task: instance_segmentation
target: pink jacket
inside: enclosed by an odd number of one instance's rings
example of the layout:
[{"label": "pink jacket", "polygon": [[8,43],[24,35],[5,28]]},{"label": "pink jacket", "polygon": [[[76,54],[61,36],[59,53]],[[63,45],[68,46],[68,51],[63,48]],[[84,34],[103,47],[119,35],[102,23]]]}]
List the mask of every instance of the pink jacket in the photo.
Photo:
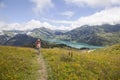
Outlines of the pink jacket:
[{"label": "pink jacket", "polygon": [[36,48],[40,48],[41,46],[41,42],[40,41],[36,41]]}]

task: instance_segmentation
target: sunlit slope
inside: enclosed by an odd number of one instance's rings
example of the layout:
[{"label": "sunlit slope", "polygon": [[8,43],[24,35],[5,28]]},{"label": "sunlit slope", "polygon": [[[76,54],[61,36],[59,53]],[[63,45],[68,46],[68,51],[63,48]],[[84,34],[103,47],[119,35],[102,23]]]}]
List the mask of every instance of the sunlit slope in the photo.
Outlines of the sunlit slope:
[{"label": "sunlit slope", "polygon": [[85,52],[77,50],[72,50],[73,55],[72,59],[68,54],[68,50],[64,49],[57,48],[51,49],[43,49],[42,52],[43,55],[45,60],[48,67],[48,71],[49,75],[48,80],[119,80],[120,78],[120,44],[110,47],[106,48],[103,49],[90,52]]},{"label": "sunlit slope", "polygon": [[[50,48],[42,49],[42,54],[47,66],[48,76],[48,80],[119,80],[120,78],[120,44],[118,44],[113,46],[89,52],[85,51],[76,50],[72,49],[73,57],[70,57],[68,54],[68,50],[63,48]],[[0,80],[37,80],[39,74],[37,74],[40,66],[37,65],[39,65],[37,61],[38,55],[35,54],[35,50],[29,48],[11,47],[4,46],[0,46]]]},{"label": "sunlit slope", "polygon": [[0,46],[0,80],[36,80],[37,76],[38,78],[37,71],[39,66],[38,65],[37,60],[36,62],[37,58],[37,57],[33,49],[27,48],[14,47]]}]

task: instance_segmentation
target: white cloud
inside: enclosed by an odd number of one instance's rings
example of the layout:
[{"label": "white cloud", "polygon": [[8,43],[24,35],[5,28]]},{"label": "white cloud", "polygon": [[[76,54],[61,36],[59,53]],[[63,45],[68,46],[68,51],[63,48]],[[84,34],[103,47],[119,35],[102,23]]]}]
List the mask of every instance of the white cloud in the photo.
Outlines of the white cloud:
[{"label": "white cloud", "polygon": [[36,14],[38,14],[42,12],[43,12],[43,10],[50,8],[52,8],[54,5],[51,0],[31,0],[31,3],[32,1],[35,5],[35,7],[33,9]]},{"label": "white cloud", "polygon": [[0,21],[0,31],[5,29],[6,25],[7,26],[5,22]]},{"label": "white cloud", "polygon": [[45,22],[43,24],[44,27],[54,30],[70,30],[70,27],[69,27],[62,25],[58,26],[50,25],[49,23]]},{"label": "white cloud", "polygon": [[96,25],[109,24],[113,25],[116,24],[120,24],[120,7],[113,7],[115,8],[107,9],[103,10],[94,14],[90,16],[82,17],[77,20],[71,24],[71,27],[74,28],[79,27],[83,25]]},{"label": "white cloud", "polygon": [[[109,24],[113,25],[116,24],[120,24],[120,7],[113,7],[115,8],[106,9],[99,12],[94,13],[94,14],[89,16],[81,17],[77,20],[73,21],[61,20],[50,20],[45,18],[46,22],[42,22],[37,20],[34,20],[34,19],[27,22],[21,24],[19,23],[14,23],[8,24],[4,22],[0,21],[0,31],[3,30],[14,30],[12,29],[17,30],[26,30],[31,29],[29,30],[36,28],[44,27],[49,28],[53,30],[57,29],[64,30],[68,30],[72,29],[85,25],[96,25]],[[54,25],[54,23],[60,24],[60,26],[51,25],[51,23],[50,25],[51,21]],[[71,25],[69,26],[64,26],[66,25]],[[50,23],[48,23],[49,21]]]},{"label": "white cloud", "polygon": [[120,24],[120,7],[113,7],[115,8],[111,8],[107,9],[109,8],[103,10],[99,12],[97,12],[89,16],[81,17],[77,20],[73,21],[61,20],[50,20],[45,18],[45,20],[46,20],[53,23],[61,24],[65,24],[70,25],[69,28],[69,30],[72,29],[85,25],[96,25],[109,24],[113,25],[116,24]]},{"label": "white cloud", "polygon": [[60,26],[56,26],[49,24],[51,23],[45,22],[41,22],[37,20],[32,20],[30,21],[25,24],[24,23],[24,28],[21,28],[24,30],[37,28],[44,27],[54,30],[58,29],[62,30],[70,27],[65,27],[64,25]]},{"label": "white cloud", "polygon": [[61,15],[66,16],[70,18],[71,17],[75,14],[73,11],[68,11],[61,13]]},{"label": "white cloud", "polygon": [[4,22],[0,22],[0,31],[3,30],[25,30],[29,29],[38,28],[39,25],[41,25],[38,21],[32,20],[26,23],[18,24],[20,23],[13,23],[9,24]]},{"label": "white cloud", "polygon": [[41,22],[37,20],[32,20],[30,21],[29,21],[25,23],[20,24],[18,23],[14,23],[8,24],[4,22],[0,22],[0,31],[5,30],[31,30],[35,28],[45,27],[53,30],[60,29],[60,30],[69,29],[69,27],[65,27],[64,25],[58,26],[56,26],[52,25],[47,22]]},{"label": "white cloud", "polygon": [[118,5],[120,5],[120,0],[66,0],[64,1],[68,4],[74,4],[80,7],[88,6],[93,7],[108,7]]}]

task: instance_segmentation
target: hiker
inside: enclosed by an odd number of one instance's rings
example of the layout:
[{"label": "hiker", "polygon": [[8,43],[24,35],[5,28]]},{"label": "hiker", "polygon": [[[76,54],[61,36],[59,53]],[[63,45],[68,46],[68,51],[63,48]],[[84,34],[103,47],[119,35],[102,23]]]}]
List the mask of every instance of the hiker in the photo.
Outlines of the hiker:
[{"label": "hiker", "polygon": [[37,51],[38,56],[40,53],[41,43],[40,39],[37,39],[37,41],[35,43]]}]

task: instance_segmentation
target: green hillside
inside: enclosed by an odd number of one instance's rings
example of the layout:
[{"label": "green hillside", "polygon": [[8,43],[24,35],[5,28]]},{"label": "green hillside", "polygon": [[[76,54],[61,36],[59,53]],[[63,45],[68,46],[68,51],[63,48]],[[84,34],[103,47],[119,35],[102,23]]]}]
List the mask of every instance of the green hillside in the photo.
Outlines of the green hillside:
[{"label": "green hillside", "polygon": [[113,25],[105,24],[104,25],[100,25],[99,27],[99,25],[91,26],[85,25],[78,28],[72,30],[66,33],[62,36],[57,37],[59,36],[56,37],[59,38],[63,40],[73,41],[77,42],[90,44],[93,45],[97,45],[102,46],[103,44],[103,46],[116,44],[119,43],[120,43],[120,24]]},{"label": "green hillside", "polygon": [[112,47],[98,50],[89,52],[77,50],[72,50],[73,55],[72,59],[69,55],[68,57],[68,50],[64,49],[57,48],[49,49],[43,49],[42,52],[45,60],[48,67],[48,80],[120,80],[120,44],[113,46]]},{"label": "green hillside", "polygon": [[[120,80],[120,44],[119,44],[109,47],[92,51],[71,49],[73,54],[73,57],[69,56],[67,48],[44,48],[40,51],[43,53],[39,56],[34,53],[36,53],[34,49],[28,48],[14,47],[4,46],[0,46],[0,80],[37,80],[41,74],[38,74],[38,72],[41,68],[41,65],[43,64],[39,64],[37,60],[38,58],[43,56],[44,61],[45,59],[46,64],[45,64],[47,67],[48,76],[48,80]],[[47,74],[43,74],[46,75],[47,75]]]},{"label": "green hillside", "polygon": [[29,48],[12,47],[2,46],[0,46],[0,80],[36,80],[38,76],[37,74],[38,68],[39,67],[37,61],[37,57],[34,50],[33,50]]}]

